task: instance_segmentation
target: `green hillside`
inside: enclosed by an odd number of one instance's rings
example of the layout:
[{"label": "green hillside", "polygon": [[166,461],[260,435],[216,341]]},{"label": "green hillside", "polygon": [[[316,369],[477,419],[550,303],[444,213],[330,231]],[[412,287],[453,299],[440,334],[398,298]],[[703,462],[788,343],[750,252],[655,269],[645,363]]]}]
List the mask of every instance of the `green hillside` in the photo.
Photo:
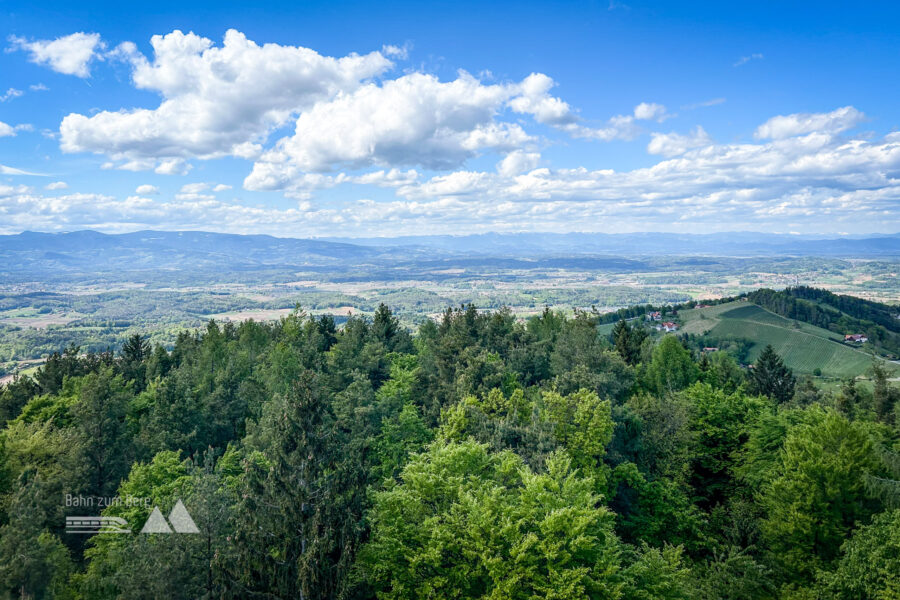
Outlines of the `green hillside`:
[{"label": "green hillside", "polygon": [[[845,377],[863,375],[871,366],[872,356],[865,348],[856,348],[843,344],[841,335],[813,325],[777,315],[755,304],[745,301],[736,301],[715,306],[685,310],[679,313],[683,333],[709,336],[721,339],[745,339],[752,343],[747,360],[753,362],[765,346],[771,344],[788,366],[798,373],[812,373],[818,368],[825,377]],[[895,363],[887,363],[891,371],[896,371]]]}]

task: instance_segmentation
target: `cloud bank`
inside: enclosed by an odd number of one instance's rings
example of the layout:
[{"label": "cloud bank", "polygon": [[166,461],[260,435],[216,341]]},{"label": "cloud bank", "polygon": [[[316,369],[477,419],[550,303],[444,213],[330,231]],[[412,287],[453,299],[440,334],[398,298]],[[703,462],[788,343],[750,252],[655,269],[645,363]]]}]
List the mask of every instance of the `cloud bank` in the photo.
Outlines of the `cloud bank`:
[{"label": "cloud bank", "polygon": [[[900,134],[852,135],[867,117],[852,105],[826,112],[777,115],[760,124],[746,142],[719,143],[701,124],[686,124],[661,103],[642,101],[614,116],[590,120],[557,93],[555,80],[543,72],[501,81],[460,71],[450,78],[398,67],[410,48],[386,45],[369,53],[330,57],[301,46],[258,43],[231,29],[220,43],[178,30],[151,38],[152,56],[145,56],[129,41],[109,48],[97,34],[76,33],[53,41],[12,38],[13,47],[28,52],[28,59],[60,73],[87,78],[95,62],[124,65],[134,87],[159,96],[149,107],[111,107],[87,114],[69,113],[60,123],[59,142],[63,152],[102,155],[103,168],[185,177],[197,162],[228,158],[246,166],[242,191],[223,183],[181,181],[174,194],[163,194],[157,185],[142,182],[124,199],[104,193],[45,194],[65,189],[2,184],[0,202],[4,230],[93,228],[115,231],[142,228],[191,228],[298,235],[334,234],[336,224],[344,234],[505,230],[717,230],[735,228],[802,229],[805,222],[846,230],[848,222],[872,222],[888,230],[900,227],[896,208],[900,199]],[[546,149],[554,144],[638,141],[646,147],[645,166],[628,170],[552,164]],[[276,193],[290,199],[251,208],[242,195]],[[717,98],[681,108],[686,111],[725,102]],[[13,136],[21,127],[0,123],[0,135]],[[3,175],[27,176],[11,165],[0,169]],[[355,199],[333,190],[354,185]]]}]

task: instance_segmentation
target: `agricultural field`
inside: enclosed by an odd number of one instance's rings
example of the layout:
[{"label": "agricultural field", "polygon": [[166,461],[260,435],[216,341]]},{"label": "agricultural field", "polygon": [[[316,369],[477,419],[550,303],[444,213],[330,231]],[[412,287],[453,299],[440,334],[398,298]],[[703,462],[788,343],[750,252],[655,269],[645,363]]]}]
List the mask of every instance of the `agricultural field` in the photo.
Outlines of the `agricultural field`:
[{"label": "agricultural field", "polygon": [[[826,378],[839,378],[854,377],[864,374],[871,366],[874,354],[864,346],[854,347],[845,344],[841,335],[809,324],[779,316],[757,305],[744,301],[736,301],[718,305],[681,311],[678,317],[683,324],[681,333],[705,335],[713,339],[730,340],[747,340],[751,343],[746,362],[753,362],[766,345],[771,345],[791,369],[802,374],[819,374]],[[885,361],[891,372],[897,372],[897,364]]]}]

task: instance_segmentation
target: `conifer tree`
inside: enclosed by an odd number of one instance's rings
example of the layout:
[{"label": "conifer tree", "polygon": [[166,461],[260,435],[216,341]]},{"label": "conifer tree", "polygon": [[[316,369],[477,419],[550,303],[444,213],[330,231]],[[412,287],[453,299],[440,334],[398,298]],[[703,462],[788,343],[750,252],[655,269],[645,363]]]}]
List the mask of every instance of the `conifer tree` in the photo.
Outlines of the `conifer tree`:
[{"label": "conifer tree", "polygon": [[793,398],[796,380],[792,372],[778,355],[771,345],[767,345],[758,358],[749,374],[750,393],[769,396],[781,404]]},{"label": "conifer tree", "polygon": [[615,324],[612,333],[612,337],[615,349],[625,361],[628,365],[635,366],[640,362],[641,354],[641,347],[644,341],[647,337],[647,332],[643,329],[637,326],[630,326],[623,318]]},{"label": "conifer tree", "polygon": [[240,587],[247,596],[268,594],[277,597],[306,599],[331,597],[329,592],[337,586],[328,529],[322,526],[321,516],[329,507],[328,475],[333,467],[333,453],[341,451],[329,434],[329,416],[316,375],[305,371],[286,397],[274,400],[263,417],[261,437],[269,441],[258,460],[247,460],[243,499],[236,512],[235,557],[231,570]]},{"label": "conifer tree", "polygon": [[879,420],[890,423],[895,419],[894,411],[900,400],[900,389],[891,385],[888,380],[888,375],[887,371],[879,361],[873,361],[873,407]]}]

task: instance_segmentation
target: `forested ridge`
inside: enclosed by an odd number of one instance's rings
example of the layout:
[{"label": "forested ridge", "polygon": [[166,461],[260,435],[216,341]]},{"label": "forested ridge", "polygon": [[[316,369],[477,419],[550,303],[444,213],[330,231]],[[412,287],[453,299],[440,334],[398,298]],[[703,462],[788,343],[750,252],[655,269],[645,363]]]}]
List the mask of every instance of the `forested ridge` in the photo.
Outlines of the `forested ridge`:
[{"label": "forested ridge", "polygon": [[[677,336],[653,337],[641,325],[618,321],[610,335],[597,330],[609,317],[578,310],[573,317],[551,310],[522,322],[506,310],[449,309],[411,335],[384,304],[372,318],[353,316],[339,328],[330,316],[312,317],[299,310],[276,322],[209,323],[203,331],[181,333],[171,351],[135,335],[117,352],[83,354],[75,346],[53,355],[34,377],[20,377],[0,390],[0,595],[11,598],[381,598],[602,599],[701,598],[894,598],[900,596],[900,391],[874,362],[872,390],[850,380],[834,393],[795,377],[769,347],[748,370],[724,352],[692,353]],[[66,496],[150,498],[149,505],[113,504],[101,512],[126,519],[134,534],[82,536],[64,533],[65,516],[100,513],[65,503]],[[200,529],[200,534],[137,534],[155,505],[166,515],[180,498]]]}]

